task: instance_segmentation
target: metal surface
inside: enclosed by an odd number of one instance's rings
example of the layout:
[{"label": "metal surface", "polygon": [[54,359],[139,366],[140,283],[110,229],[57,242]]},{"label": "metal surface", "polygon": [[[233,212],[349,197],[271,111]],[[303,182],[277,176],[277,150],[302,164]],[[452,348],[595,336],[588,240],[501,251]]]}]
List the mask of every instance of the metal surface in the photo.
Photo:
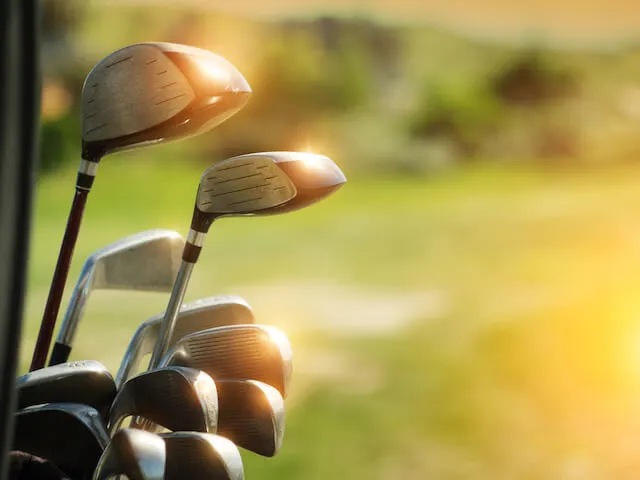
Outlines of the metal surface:
[{"label": "metal surface", "polygon": [[86,261],[72,295],[58,335],[57,342],[70,346],[73,341],[79,321],[82,317],[88,298],[93,290],[100,289],[150,291],[163,292],[171,289],[181,261],[181,253],[184,247],[184,240],[176,231],[157,229],[138,233],[117,241],[92,254]]},{"label": "metal surface", "polygon": [[118,475],[124,475],[130,480],[163,480],[165,476],[166,449],[165,440],[158,436],[141,430],[129,429],[122,429],[115,434],[101,456],[93,476],[93,480],[101,480]]},{"label": "metal surface", "polygon": [[244,480],[244,474],[241,456],[236,446],[229,440],[221,436],[194,432],[178,432],[161,435],[166,444],[166,459],[165,480],[201,479],[216,480]]},{"label": "metal surface", "polygon": [[246,214],[280,205],[295,197],[297,190],[287,175],[270,158],[259,155],[236,157],[222,161],[206,170],[202,176],[197,196],[196,203],[197,208],[204,213],[227,214]]},{"label": "metal surface", "polygon": [[[255,322],[253,311],[247,302],[239,296],[227,295],[221,295],[202,299],[183,305],[178,315],[172,337],[168,343],[169,348],[185,335],[208,329],[225,325],[242,324],[250,324]],[[116,385],[119,387],[136,373],[144,356],[152,352],[159,333],[164,313],[160,313],[142,323],[134,334],[125,353],[120,367],[116,376]]]},{"label": "metal surface", "polygon": [[281,446],[284,434],[285,422],[285,407],[283,398],[275,388],[257,381],[217,380],[219,404],[218,434],[227,438],[237,445],[260,455],[270,457],[277,454]]},{"label": "metal surface", "polygon": [[160,366],[179,365],[199,369],[209,373],[216,381],[224,379],[258,380],[274,387],[286,398],[292,370],[292,350],[286,335],[274,327],[261,325],[236,325],[215,328],[189,335],[178,341],[161,361]]},{"label": "metal surface", "polygon": [[158,336],[150,361],[148,369],[152,369],[158,366],[160,360],[167,350],[171,337],[172,337],[179,311],[183,302],[189,280],[195,264],[190,262],[183,261],[175,281],[171,295],[160,329]]},{"label": "metal surface", "polygon": [[34,371],[19,377],[16,381],[16,387],[18,395],[18,409],[38,404],[66,402],[83,404],[93,407],[105,417],[116,394],[116,387],[112,376],[105,366],[96,361],[89,360],[66,363]]},{"label": "metal surface", "polygon": [[114,52],[96,64],[85,80],[82,96],[82,137],[85,144],[103,144],[110,151],[176,138],[182,138],[209,130],[235,113],[245,105],[251,90],[247,82],[234,66],[223,58],[205,50],[178,44],[149,42],[131,45]]},{"label": "metal surface", "polygon": [[176,367],[167,367],[142,373],[126,382],[120,390],[113,403],[109,417],[108,428],[111,435],[121,426],[125,418],[138,415],[170,430],[188,430],[206,432],[214,432],[217,426],[218,402],[215,383],[208,374],[192,368]]},{"label": "metal surface", "polygon": [[50,460],[68,475],[73,478],[85,478],[92,473],[104,449],[109,441],[108,435],[96,410],[88,406],[71,403],[51,403],[49,404],[29,407],[17,413],[16,418],[16,428],[13,449],[23,451]]}]

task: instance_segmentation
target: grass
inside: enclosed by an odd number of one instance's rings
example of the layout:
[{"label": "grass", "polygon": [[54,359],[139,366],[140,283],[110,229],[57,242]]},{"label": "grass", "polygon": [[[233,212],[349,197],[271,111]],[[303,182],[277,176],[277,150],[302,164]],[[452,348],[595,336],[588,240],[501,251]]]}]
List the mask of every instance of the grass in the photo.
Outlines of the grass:
[{"label": "grass", "polygon": [[[385,335],[344,336],[282,314],[286,306],[256,312],[261,322],[277,324],[290,333],[299,365],[321,361],[310,352],[327,351],[343,360],[334,376],[314,377],[306,367],[296,371],[283,450],[275,460],[244,454],[248,478],[324,478],[335,475],[351,479],[379,478],[502,479],[634,478],[639,463],[636,447],[640,413],[640,193],[637,167],[549,172],[526,167],[484,165],[428,178],[370,178],[350,173],[347,186],[330,199],[306,211],[280,217],[227,220],[214,227],[187,295],[189,300],[218,293],[244,293],[246,285],[267,285],[283,281],[303,284],[319,280],[394,292],[446,292],[447,308],[438,318],[418,319],[407,329]],[[84,257],[96,249],[123,236],[150,228],[171,228],[185,234],[201,167],[176,161],[189,155],[179,147],[156,147],[153,160],[144,152],[105,159],[89,202],[67,289],[67,299]],[[38,182],[22,365],[27,366],[72,194],[73,172],[68,170]],[[141,320],[164,309],[166,295],[94,292],[74,350],[74,358],[96,358],[115,370],[130,334]]]}]

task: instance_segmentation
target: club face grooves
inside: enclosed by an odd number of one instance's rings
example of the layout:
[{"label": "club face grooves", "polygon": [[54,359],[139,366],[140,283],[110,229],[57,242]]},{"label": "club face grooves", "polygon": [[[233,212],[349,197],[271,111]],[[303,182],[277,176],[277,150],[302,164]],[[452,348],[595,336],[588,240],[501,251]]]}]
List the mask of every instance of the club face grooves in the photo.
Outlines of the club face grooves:
[{"label": "club face grooves", "polygon": [[275,328],[259,325],[238,325],[212,329],[187,336],[180,340],[163,360],[162,364],[187,366],[205,371],[215,380],[222,379],[251,379],[260,381],[276,388],[282,395],[286,396],[291,370],[292,359],[290,346],[285,336]]},{"label": "club face grooves", "polygon": [[238,159],[234,158],[223,161],[210,168],[203,174],[197,195],[196,206],[201,212],[219,215],[237,215],[248,214],[280,205],[292,199],[296,194],[295,187],[287,175],[270,158],[255,156],[257,157]]}]

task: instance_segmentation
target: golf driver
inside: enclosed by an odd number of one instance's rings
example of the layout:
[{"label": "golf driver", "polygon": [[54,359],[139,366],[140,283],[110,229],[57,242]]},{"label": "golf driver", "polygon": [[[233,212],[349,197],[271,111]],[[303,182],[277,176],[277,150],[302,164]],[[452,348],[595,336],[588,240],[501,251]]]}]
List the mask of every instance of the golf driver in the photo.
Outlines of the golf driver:
[{"label": "golf driver", "polygon": [[196,369],[180,367],[167,367],[145,372],[127,381],[119,391],[113,403],[109,416],[108,428],[110,435],[117,431],[127,417],[137,415],[170,430],[186,430],[206,432],[215,432],[217,425],[218,405],[216,385],[209,375]]},{"label": "golf driver", "polygon": [[244,476],[243,466],[240,454],[236,446],[229,440],[221,436],[195,432],[177,432],[160,435],[166,443],[166,457],[165,480],[181,480],[185,479],[198,480],[243,480]]},{"label": "golf driver", "polygon": [[13,449],[29,453],[50,460],[74,480],[89,478],[110,439],[101,421],[99,413],[91,407],[72,403],[51,403],[27,408],[17,412],[13,445]]},{"label": "golf driver", "polygon": [[206,372],[216,381],[224,379],[258,380],[275,387],[285,398],[292,370],[292,350],[286,335],[274,327],[261,325],[235,325],[210,329],[186,336],[178,341],[161,361],[160,366],[177,365],[198,369]]},{"label": "golf driver", "polygon": [[145,431],[133,429],[121,429],[114,435],[102,454],[94,473],[93,480],[102,480],[119,475],[124,475],[130,480],[164,480],[165,476],[166,449],[165,442],[161,437]]},{"label": "golf driver", "polygon": [[145,145],[190,137],[210,130],[240,110],[247,102],[251,92],[249,85],[237,69],[223,58],[201,49],[170,43],[141,43],[125,47],[105,57],[87,74],[82,91],[82,157],[77,177],[75,193],[50,289],[30,369],[42,368],[45,364],[86,202],[95,178],[100,159],[108,154]]},{"label": "golf driver", "polygon": [[16,383],[18,407],[20,409],[30,406],[48,403],[77,403],[87,405],[96,409],[105,420],[116,393],[116,387],[111,374],[101,363],[91,360],[70,362],[34,371],[17,378]]},{"label": "golf driver", "polygon": [[160,333],[149,364],[149,369],[156,367],[167,350],[193,267],[196,263],[208,231],[213,221],[222,217],[266,215],[296,210],[309,205],[325,197],[345,183],[346,179],[336,164],[327,157],[309,153],[283,152],[271,152],[242,155],[222,161],[206,170],[202,176],[196,197],[191,225],[183,255],[183,261],[174,285],[161,327]]},{"label": "golf driver", "polygon": [[[222,295],[202,299],[183,305],[178,316],[173,335],[168,345],[172,345],[185,335],[215,327],[226,325],[255,323],[252,310],[246,301],[240,297],[229,295]],[[142,358],[152,352],[157,339],[164,313],[161,313],[142,323],[134,334],[124,355],[122,363],[116,376],[116,386],[120,386],[138,372]]]},{"label": "golf driver", "polygon": [[68,361],[74,338],[87,301],[92,291],[98,289],[154,291],[161,292],[170,291],[180,263],[180,254],[184,246],[184,239],[175,231],[158,229],[135,234],[113,243],[89,256],[84,265],[72,295],[53,349],[49,365],[54,365]]},{"label": "golf driver", "polygon": [[217,434],[227,438],[239,446],[260,455],[270,457],[275,455],[281,446],[284,433],[285,421],[285,411],[284,400],[277,390],[270,386],[260,382],[251,380],[221,380],[216,382],[218,389],[219,412]]}]

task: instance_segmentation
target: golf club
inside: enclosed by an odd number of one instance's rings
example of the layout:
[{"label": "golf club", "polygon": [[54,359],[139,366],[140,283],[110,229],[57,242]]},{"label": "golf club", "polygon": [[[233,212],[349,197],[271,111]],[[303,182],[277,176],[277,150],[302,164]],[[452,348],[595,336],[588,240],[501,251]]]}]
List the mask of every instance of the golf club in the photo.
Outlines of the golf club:
[{"label": "golf club", "polygon": [[[186,335],[211,328],[226,325],[254,323],[255,319],[251,308],[245,300],[240,297],[231,295],[222,295],[202,299],[183,305],[178,316],[172,338],[169,343],[170,346]],[[141,324],[134,334],[124,355],[123,360],[116,376],[116,385],[119,387],[130,378],[137,373],[143,357],[151,353],[157,340],[161,322],[164,316],[164,312],[147,320]]]},{"label": "golf club", "polygon": [[237,447],[229,440],[221,436],[195,432],[176,432],[178,433],[160,434],[166,444],[166,457],[165,480],[243,480],[244,474],[242,460]]},{"label": "golf club", "polygon": [[108,435],[97,411],[91,407],[72,403],[50,403],[26,408],[17,413],[13,445],[13,449],[29,453],[51,461],[74,480],[89,478],[109,440]]},{"label": "golf club", "polygon": [[87,301],[92,291],[98,289],[151,291],[161,292],[170,291],[180,263],[180,254],[184,246],[184,240],[176,231],[158,229],[135,234],[115,242],[94,253],[86,260],[64,316],[56,343],[55,342],[49,364],[54,365],[68,361],[73,341]]},{"label": "golf club", "polygon": [[122,48],[104,58],[87,74],[82,91],[82,156],[76,182],[75,192],[31,364],[30,370],[40,369],[45,365],[87,198],[95,178],[99,161],[108,154],[149,144],[186,138],[208,131],[239,111],[248,101],[251,90],[245,79],[233,65],[221,57],[201,49],[170,43],[139,43]]},{"label": "golf club", "polygon": [[16,383],[18,408],[20,409],[30,406],[48,403],[77,403],[87,405],[96,409],[105,420],[116,393],[116,387],[112,376],[105,366],[94,360],[85,360],[66,363],[34,371],[17,378]]},{"label": "golf club", "polygon": [[284,400],[278,391],[272,387],[261,382],[250,380],[221,380],[216,382],[218,389],[219,412],[217,434],[227,438],[239,446],[260,455],[268,457],[274,456],[279,450],[283,439],[285,423],[285,411]]},{"label": "golf club", "polygon": [[149,369],[156,367],[167,350],[193,267],[197,261],[208,231],[213,221],[222,217],[268,215],[296,210],[316,202],[330,194],[346,182],[346,178],[336,164],[326,156],[309,153],[283,152],[268,152],[243,155],[224,160],[206,170],[202,176],[196,197],[190,230],[182,257],[183,261],[174,285],[161,327],[160,333],[149,363]]},{"label": "golf club", "polygon": [[127,381],[119,391],[113,403],[109,416],[108,428],[110,435],[118,430],[126,418],[132,416],[139,416],[151,422],[173,431],[185,430],[207,432],[216,432],[218,414],[216,385],[209,375],[196,369],[172,366],[145,372]]},{"label": "golf club", "polygon": [[274,387],[286,398],[292,370],[292,350],[286,335],[274,327],[261,325],[235,325],[210,329],[186,336],[178,341],[161,361],[160,366],[175,365],[193,368],[206,372],[216,381],[224,379],[258,380]]},{"label": "golf club", "polygon": [[166,449],[165,440],[158,436],[141,430],[131,429],[121,429],[114,435],[102,454],[94,473],[93,480],[102,480],[119,475],[124,475],[130,480],[164,480],[165,476]]}]

